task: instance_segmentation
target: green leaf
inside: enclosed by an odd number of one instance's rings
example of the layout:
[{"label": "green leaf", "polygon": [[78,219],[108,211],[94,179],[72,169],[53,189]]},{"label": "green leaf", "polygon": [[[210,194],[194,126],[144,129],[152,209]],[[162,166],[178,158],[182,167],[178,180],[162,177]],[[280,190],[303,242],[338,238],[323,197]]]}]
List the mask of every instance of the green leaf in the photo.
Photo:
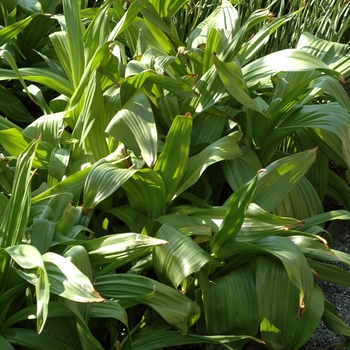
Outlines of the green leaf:
[{"label": "green leaf", "polygon": [[85,145],[84,149],[91,150],[96,160],[100,159],[108,155],[109,151],[106,140],[107,135],[105,132],[105,128],[107,127],[108,121],[105,115],[103,95],[101,85],[101,75],[97,68],[90,74],[90,79],[87,85],[84,102],[80,113],[72,133],[72,138],[80,139],[79,146]]},{"label": "green leaf", "polygon": [[80,17],[80,2],[75,1],[63,0],[62,4],[65,17],[66,27],[67,42],[68,54],[73,85],[76,89],[80,82],[84,69],[84,54],[83,37],[84,29],[83,24]]},{"label": "green leaf", "polygon": [[162,281],[167,282],[177,288],[182,281],[188,276],[200,270],[204,265],[209,264],[214,267],[219,267],[220,263],[214,259],[191,239],[181,232],[165,223],[159,230],[157,234],[157,238],[168,241],[169,245],[155,247],[153,258],[155,271]]},{"label": "green leaf", "polygon": [[[319,322],[323,312],[323,294],[319,287],[315,284],[312,291],[312,297],[309,298],[310,302],[304,305],[299,298],[299,291],[292,283],[282,265],[267,258],[259,257],[257,263],[256,280],[256,284],[259,306],[259,311],[261,323],[260,326],[261,337],[270,348],[283,348],[288,347],[299,348],[308,340],[315,330]],[[282,307],[283,313],[280,312]]]},{"label": "green leaf", "polygon": [[302,177],[295,185],[281,203],[280,203],[274,208],[273,212],[280,216],[286,216],[291,217],[302,220],[306,217],[310,217],[322,213],[324,210],[322,204],[319,197],[314,188],[306,178]]},{"label": "green leaf", "polygon": [[281,72],[306,71],[310,71],[319,70],[340,78],[340,74],[330,69],[331,68],[319,59],[308,53],[297,49],[287,49],[273,53],[272,53],[256,60],[248,64],[242,68],[243,76],[247,84],[248,88],[260,83],[263,78],[267,76],[274,75]]},{"label": "green leaf", "polygon": [[[242,339],[253,340],[260,342],[259,339],[244,335],[222,335],[214,336],[200,335],[192,333],[188,333],[187,335],[182,335],[178,332],[170,331],[156,331],[154,332],[150,332],[139,337],[135,337],[133,340],[132,345],[133,350],[155,350],[160,348],[158,347],[167,347],[171,346],[175,347],[188,345],[191,344],[215,344],[224,346],[228,343],[234,343]],[[227,347],[229,349],[233,349],[228,347]]]},{"label": "green leaf", "polygon": [[317,153],[317,149],[302,152],[279,159],[266,167],[266,171],[261,173],[259,177],[256,189],[252,201],[267,211],[271,211],[284,199],[294,186],[297,181],[305,174],[316,158]]},{"label": "green leaf", "polygon": [[10,90],[1,85],[0,88],[0,111],[5,115],[12,120],[17,123],[31,123],[34,119],[19,99],[14,94],[10,92]]},{"label": "green leaf", "polygon": [[177,197],[179,195],[195,183],[196,183],[206,168],[215,163],[224,160],[230,160],[240,156],[242,153],[242,151],[238,144],[238,143],[242,136],[242,134],[240,131],[236,131],[220,139],[208,146],[202,151],[196,155],[189,158],[187,166],[184,174],[181,181],[178,186],[176,193]]},{"label": "green leaf", "polygon": [[38,334],[33,330],[22,328],[9,328],[1,330],[1,335],[7,339],[11,343],[23,346],[23,347],[34,348],[40,350],[54,349],[57,348],[61,349],[74,350],[74,349],[64,342],[59,340],[58,339],[47,334]]},{"label": "green leaf", "polygon": [[[203,278],[199,278],[199,282],[202,292],[203,308],[208,335],[226,334],[255,336],[259,325],[259,320],[257,310],[258,306],[255,287],[255,280],[252,269],[246,264],[224,276],[216,278],[211,281],[204,281]],[[239,348],[248,342],[248,339],[244,339],[237,344]],[[216,321],[220,318],[220,322]]]},{"label": "green leaf", "polygon": [[160,174],[151,169],[141,169],[136,173],[126,182],[122,186],[127,194],[130,205],[141,213],[147,213],[148,219],[151,221],[156,219],[160,216],[165,214],[166,207],[164,182]]},{"label": "green leaf", "polygon": [[210,243],[211,245],[211,252],[215,253],[216,252],[229,241],[232,241],[238,233],[241,228],[245,218],[248,207],[252,200],[256,186],[258,178],[258,173],[253,180],[241,187],[232,195],[228,205],[226,214],[219,230],[214,236]]},{"label": "green leaf", "polygon": [[[24,271],[18,270],[17,271],[20,275],[22,277],[35,285],[35,289],[37,305],[36,315],[37,317],[37,331],[40,335],[44,327],[48,316],[48,305],[50,297],[50,289],[49,280],[42,256],[35,247],[28,245],[18,245],[6,248],[6,250],[14,261],[24,269]],[[37,270],[32,275],[29,271],[28,275],[26,272],[27,268],[29,270]],[[35,276],[34,280],[30,280],[31,276]],[[28,276],[29,279],[25,278]]]},{"label": "green leaf", "polygon": [[132,169],[123,169],[116,166],[110,163],[104,159],[101,160],[95,163],[88,174],[85,182],[84,189],[84,210],[88,211],[96,206],[100,202],[105,199],[109,196],[114,192],[138,170]]},{"label": "green leaf", "polygon": [[219,76],[223,84],[231,96],[244,106],[260,113],[262,112],[259,106],[256,101],[251,98],[240,67],[235,61],[227,63],[220,61],[217,57],[215,53],[212,58],[213,60]]},{"label": "green leaf", "polygon": [[166,191],[166,202],[171,201],[178,189],[178,186],[184,174],[188,160],[190,145],[190,141],[192,126],[192,118],[190,114],[186,114],[185,116],[177,116],[174,120],[170,129],[167,135],[163,150],[158,159],[155,165],[154,170],[158,172],[162,177]]},{"label": "green leaf", "polygon": [[25,230],[26,230],[30,207],[30,195],[31,191],[30,187],[31,173],[31,169],[34,158],[35,152],[41,139],[34,139],[20,155],[17,161],[16,171],[12,191],[12,195],[0,220],[0,249],[19,244],[22,240]]},{"label": "green leaf", "polygon": [[0,335],[0,345],[3,350],[13,350],[15,349],[11,344],[10,342],[6,340],[3,336]]},{"label": "green leaf", "polygon": [[121,265],[128,261],[142,256],[150,251],[150,248],[154,246],[168,244],[165,240],[146,236],[134,233],[122,233],[102,237],[87,241],[74,242],[84,246],[89,255],[92,264],[100,264],[117,261],[119,265]]},{"label": "green leaf", "polygon": [[27,27],[38,14],[34,14],[30,16],[29,16],[6,27],[1,29],[0,34],[0,47],[4,45],[9,42],[10,39],[14,38],[23,30]]},{"label": "green leaf", "polygon": [[55,253],[48,252],[43,255],[43,258],[50,282],[50,291],[55,294],[59,295],[70,300],[80,302],[103,302],[104,300],[94,289],[88,277],[81,273],[79,269],[71,262],[67,259]]},{"label": "green leaf", "polygon": [[186,334],[189,326],[194,324],[198,319],[200,310],[197,304],[173,288],[156,281],[140,275],[122,274],[120,275],[109,275],[97,277],[95,287],[104,297],[119,300],[121,304],[130,302],[134,305],[140,303],[144,304],[151,307],[163,317],[170,325],[179,330],[181,334]]},{"label": "green leaf", "polygon": [[106,132],[116,138],[116,140],[123,143],[129,149],[133,150],[136,155],[141,155],[150,169],[154,164],[157,157],[157,131],[153,113],[150,103],[144,92],[140,89],[138,89],[117,114],[113,118],[107,126]]}]

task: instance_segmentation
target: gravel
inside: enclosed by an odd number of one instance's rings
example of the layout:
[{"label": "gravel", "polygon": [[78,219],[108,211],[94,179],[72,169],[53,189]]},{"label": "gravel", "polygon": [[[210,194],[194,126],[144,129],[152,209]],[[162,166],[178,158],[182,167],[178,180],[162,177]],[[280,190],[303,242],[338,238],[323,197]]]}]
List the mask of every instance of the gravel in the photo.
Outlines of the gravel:
[{"label": "gravel", "polygon": [[[325,298],[337,307],[339,318],[343,320],[346,324],[350,325],[350,288],[336,285],[326,282],[320,282],[320,286],[324,292]],[[305,345],[299,350],[324,350],[331,349],[335,350],[344,341],[343,337],[328,330],[321,320],[321,322],[313,335]],[[327,230],[333,235],[333,244],[332,248],[343,252],[350,253],[350,222],[338,221],[334,221]]]}]

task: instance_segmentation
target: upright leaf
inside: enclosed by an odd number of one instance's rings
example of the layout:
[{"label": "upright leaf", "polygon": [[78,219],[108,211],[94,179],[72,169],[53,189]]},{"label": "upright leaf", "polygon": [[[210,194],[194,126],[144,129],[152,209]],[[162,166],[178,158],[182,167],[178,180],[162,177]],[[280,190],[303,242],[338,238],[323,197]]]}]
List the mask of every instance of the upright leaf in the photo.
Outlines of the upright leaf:
[{"label": "upright leaf", "polygon": [[188,159],[189,154],[192,125],[192,118],[190,114],[186,114],[185,116],[178,116],[175,118],[167,135],[163,150],[158,159],[153,170],[159,172],[163,179],[166,191],[166,202],[171,201],[178,189],[178,186],[184,175]]},{"label": "upright leaf", "polygon": [[12,192],[12,195],[0,220],[0,248],[5,248],[9,246],[14,246],[18,244],[22,241],[24,233],[27,227],[27,223],[30,209],[30,199],[31,191],[30,187],[31,173],[31,169],[37,147],[41,139],[38,138],[33,140],[20,155],[17,161],[16,169]]}]

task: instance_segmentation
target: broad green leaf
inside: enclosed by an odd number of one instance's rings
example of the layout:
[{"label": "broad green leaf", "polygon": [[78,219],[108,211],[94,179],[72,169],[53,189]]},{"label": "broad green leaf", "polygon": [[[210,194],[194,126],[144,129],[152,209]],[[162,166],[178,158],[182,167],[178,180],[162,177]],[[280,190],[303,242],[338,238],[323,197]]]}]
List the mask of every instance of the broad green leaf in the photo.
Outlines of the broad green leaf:
[{"label": "broad green leaf", "polygon": [[88,62],[92,58],[95,51],[107,41],[110,30],[110,25],[108,16],[108,12],[110,8],[111,4],[107,2],[99,7],[97,12],[87,29],[84,33],[83,40],[85,48],[85,61]]},{"label": "broad green leaf", "polygon": [[0,47],[9,42],[9,40],[16,37],[21,31],[25,29],[28,25],[38,14],[34,14],[32,15],[27,17],[21,20],[6,27],[1,29],[0,34]]},{"label": "broad green leaf", "polygon": [[119,20],[117,24],[114,28],[109,35],[108,40],[108,41],[113,40],[124,31],[131,25],[135,18],[144,6],[147,4],[148,0],[141,0],[131,3],[131,4],[128,9],[125,13],[123,17]]},{"label": "broad green leaf", "polygon": [[94,289],[88,277],[81,273],[79,269],[71,262],[67,259],[55,253],[48,252],[43,255],[43,258],[50,282],[50,291],[55,294],[59,295],[70,300],[80,302],[103,302],[104,300]]},{"label": "broad green leaf", "polygon": [[314,188],[306,178],[302,177],[295,185],[283,200],[274,208],[273,212],[278,215],[281,216],[291,217],[302,220],[306,217],[310,217],[322,213],[324,210],[322,204],[319,197]]},{"label": "broad green leaf", "polygon": [[74,195],[75,199],[79,198],[81,192],[83,188],[87,176],[92,167],[88,166],[81,170],[74,173],[52,187],[32,197],[32,204],[36,204],[49,198],[59,195],[68,191]]},{"label": "broad green leaf", "polygon": [[267,252],[276,257],[282,262],[290,280],[299,289],[300,295],[300,308],[308,304],[312,295],[313,283],[312,274],[306,259],[299,248],[294,243],[287,239],[282,237],[269,237],[255,242],[253,243],[262,248]]},{"label": "broad green leaf", "polygon": [[166,240],[140,235],[142,234],[130,233],[122,233],[102,237],[86,241],[81,241],[76,243],[82,244],[88,253],[92,264],[99,264],[111,262],[116,262],[121,265],[130,260],[144,255],[150,251],[150,247],[167,244]]},{"label": "broad green leaf", "polygon": [[257,204],[265,210],[270,211],[274,209],[287,195],[294,186],[297,181],[305,174],[315,159],[318,151],[315,148],[314,150],[306,151],[279,159],[266,167],[266,171],[261,173],[259,177],[257,186],[253,198],[253,202]]},{"label": "broad green leaf", "polygon": [[15,176],[12,190],[12,194],[4,212],[0,219],[0,248],[4,248],[17,245],[22,241],[25,230],[26,230],[30,207],[30,195],[31,191],[30,187],[31,173],[31,169],[34,158],[35,152],[41,139],[34,139],[24,150],[20,155],[17,161]]},{"label": "broad green leaf", "polygon": [[160,216],[165,214],[166,207],[165,198],[165,191],[163,179],[157,172],[151,169],[141,169],[136,173],[126,182],[122,186],[127,194],[130,205],[142,213],[147,213],[148,219],[151,221],[156,219]]},{"label": "broad green leaf", "polygon": [[48,305],[50,297],[50,284],[46,268],[45,267],[43,259],[39,251],[35,247],[28,245],[19,245],[6,248],[6,250],[14,261],[25,270],[17,270],[21,277],[26,278],[26,270],[36,270],[35,274],[35,278],[32,282],[27,279],[31,283],[35,284],[35,289],[37,305],[36,307],[37,325],[37,331],[39,335],[44,328],[48,315]]},{"label": "broad green leaf", "polygon": [[248,207],[252,200],[257,183],[258,177],[258,173],[252,180],[241,187],[232,195],[228,205],[226,214],[218,232],[214,236],[210,243],[211,247],[211,252],[215,253],[223,246],[228,242],[233,240],[240,230],[245,219],[246,214]]},{"label": "broad green leaf", "polygon": [[166,202],[171,201],[178,190],[178,186],[184,175],[188,160],[190,145],[190,141],[192,126],[192,117],[189,113],[184,116],[177,116],[174,120],[170,129],[167,135],[163,150],[158,159],[155,165],[154,170],[158,172],[162,177],[166,191]]},{"label": "broad green leaf", "polygon": [[348,195],[348,184],[340,177],[332,171],[329,170],[328,175],[327,189],[326,190],[327,195],[334,199],[338,202],[342,204],[346,210],[350,211],[350,199]]},{"label": "broad green leaf", "polygon": [[247,84],[248,88],[258,84],[264,77],[282,72],[303,71],[308,71],[319,70],[338,77],[340,76],[340,74],[330,69],[328,65],[327,65],[319,59],[308,53],[307,52],[295,49],[288,49],[272,53],[256,60],[248,64],[242,68],[243,76]]},{"label": "broad green leaf", "polygon": [[307,259],[310,266],[313,270],[316,278],[321,280],[330,282],[341,286],[350,287],[350,273],[342,268],[335,265],[326,264],[311,259]]},{"label": "broad green leaf", "polygon": [[[279,348],[290,347],[299,348],[308,340],[315,330],[319,322],[323,312],[323,294],[319,287],[315,284],[312,292],[312,297],[309,298],[310,302],[304,305],[299,298],[299,291],[292,283],[282,265],[267,258],[260,257],[257,262],[256,281],[256,285],[258,298],[260,319],[260,330],[262,338],[270,348]],[[280,312],[282,307],[283,313]]]},{"label": "broad green leaf", "polygon": [[236,237],[237,241],[243,242],[253,241],[271,236],[280,234],[284,232],[288,232],[288,230],[303,226],[303,222],[293,218],[277,216],[265,211],[255,204],[251,203],[248,208],[245,219],[241,228]]},{"label": "broad green leaf", "polygon": [[227,63],[220,61],[218,57],[214,54],[212,58],[213,60],[219,76],[223,84],[231,96],[244,106],[260,113],[262,112],[259,106],[256,101],[251,98],[240,67],[235,61]]},{"label": "broad green leaf", "polygon": [[55,148],[51,153],[48,174],[48,181],[50,186],[53,186],[62,181],[66,173],[66,171],[70,158],[70,153],[71,153],[69,149]]},{"label": "broad green leaf", "polygon": [[[13,156],[18,156],[22,153],[28,148],[31,143],[24,136],[21,131],[15,128],[4,130],[0,130],[1,143],[6,150]],[[52,149],[51,145],[47,143],[44,143],[37,146],[35,156],[33,162],[33,166],[37,168],[41,168],[45,169],[48,165],[49,155]],[[40,134],[38,134],[34,137],[36,138],[40,137]]]},{"label": "broad green leaf", "polygon": [[3,350],[13,350],[15,349],[8,340],[7,340],[2,336],[0,334],[0,345]]},{"label": "broad green leaf", "polygon": [[38,118],[23,130],[23,134],[29,138],[32,139],[41,135],[43,142],[49,142],[53,147],[58,147],[64,128],[63,113],[54,113],[56,114],[45,115]]},{"label": "broad green leaf", "polygon": [[45,69],[35,68],[19,68],[18,71],[20,75],[19,77],[16,72],[8,69],[0,69],[0,80],[19,79],[21,76],[24,80],[28,80],[32,82],[42,84],[47,87],[62,94],[70,97],[73,94],[74,90],[72,83],[68,80],[50,71]]},{"label": "broad green leaf", "polygon": [[[187,335],[182,335],[178,332],[172,331],[158,331],[154,332],[150,332],[139,337],[135,337],[133,340],[132,345],[133,350],[156,350],[160,347],[167,347],[172,346],[177,347],[192,344],[215,344],[225,346],[225,344],[234,343],[238,341],[243,339],[250,340],[255,340],[256,342],[260,342],[260,340],[246,335],[218,335],[216,336],[200,335],[192,333],[188,333]],[[233,348],[227,347],[229,349]]]},{"label": "broad green leaf", "polygon": [[79,146],[87,150],[91,151],[95,158],[97,160],[108,155],[109,152],[106,140],[107,136],[105,132],[108,122],[104,112],[104,104],[103,95],[101,87],[101,75],[96,68],[91,74],[90,79],[87,85],[84,102],[80,113],[72,133],[72,138],[75,138],[79,140]]},{"label": "broad green leaf", "polygon": [[208,264],[214,267],[219,267],[220,263],[214,259],[190,238],[178,230],[165,223],[159,230],[157,234],[157,238],[168,241],[170,245],[156,246],[153,254],[154,268],[157,274],[163,282],[167,282],[177,288],[182,281],[188,276],[200,270],[204,265]]},{"label": "broad green leaf", "polygon": [[132,169],[123,169],[116,166],[108,162],[104,159],[102,159],[94,164],[87,176],[84,187],[84,210],[88,211],[96,206],[100,202],[105,199],[109,196],[114,192],[138,170]]},{"label": "broad green leaf", "polygon": [[193,325],[198,319],[200,310],[198,305],[175,289],[156,281],[140,275],[123,274],[119,275],[109,275],[97,277],[95,287],[105,298],[113,298],[120,301],[121,305],[125,303],[133,303],[130,305],[141,303],[151,307],[163,317],[170,325],[179,330],[181,334],[187,334],[189,326]]},{"label": "broad green leaf", "polygon": [[75,1],[63,0],[62,3],[65,17],[67,41],[68,53],[70,64],[71,75],[74,88],[77,88],[80,82],[80,80],[83,74],[84,66],[84,49],[82,37],[83,37],[84,29],[83,24],[80,17],[80,2]]},{"label": "broad green leaf", "polygon": [[113,118],[107,126],[106,132],[116,138],[116,140],[123,143],[128,148],[134,151],[136,155],[141,155],[149,167],[153,166],[157,157],[157,131],[153,113],[150,103],[145,94],[140,88],[128,101],[123,107]]},{"label": "broad green leaf", "polygon": [[8,328],[1,330],[1,336],[6,338],[9,342],[29,348],[34,348],[40,350],[55,349],[56,348],[71,350],[75,350],[64,342],[59,340],[58,339],[47,334],[38,334],[33,330],[28,329],[24,328]]},{"label": "broad green leaf", "polygon": [[16,96],[16,95],[10,92],[10,90],[1,85],[0,88],[0,111],[8,118],[12,120],[17,123],[31,123],[34,119],[22,103]]},{"label": "broad green leaf", "polygon": [[181,181],[178,186],[176,193],[177,197],[179,195],[195,183],[196,183],[206,168],[215,163],[224,160],[231,160],[241,155],[242,151],[238,144],[238,143],[242,136],[242,132],[238,131],[226,136],[218,140],[207,147],[202,151],[196,155],[189,158],[187,166],[184,174]]},{"label": "broad green leaf", "polygon": [[141,233],[142,230],[147,223],[148,221],[148,217],[137,211],[135,209],[128,205],[123,205],[125,206],[120,206],[110,209],[109,209],[107,213],[110,213],[115,216],[119,219],[123,221],[132,232]]},{"label": "broad green leaf", "polygon": [[[213,280],[204,282],[202,278],[198,280],[202,291],[203,308],[208,335],[226,334],[231,335],[241,334],[251,336],[255,336],[259,325],[258,313],[256,311],[258,307],[253,272],[249,265],[245,264],[224,276]],[[236,345],[240,344],[239,349],[249,339],[245,339]],[[220,319],[220,323],[216,321]]]},{"label": "broad green leaf", "polygon": [[327,64],[331,66],[337,61],[343,57],[347,53],[348,49],[346,44],[337,43],[322,39],[312,35],[307,32],[303,32],[299,38],[296,48],[302,50],[311,54],[314,56],[319,58]]},{"label": "broad green leaf", "polygon": [[50,40],[55,50],[56,54],[58,57],[60,64],[61,62],[60,70],[64,70],[66,77],[68,77],[71,82],[72,80],[72,74],[69,54],[68,43],[68,39],[66,33],[63,31],[58,31],[49,35]]},{"label": "broad green leaf", "polygon": [[242,147],[242,155],[231,160],[225,160],[220,163],[224,175],[231,187],[235,191],[239,189],[239,188],[252,179],[255,175],[262,167],[262,166],[255,152],[248,148]]},{"label": "broad green leaf", "polygon": [[322,320],[329,330],[330,330],[338,334],[344,335],[349,342],[350,334],[350,327],[338,317],[338,313],[336,308],[330,303],[326,300],[325,301],[325,305],[324,312],[322,316]]},{"label": "broad green leaf", "polygon": [[34,218],[33,223],[33,229],[31,233],[31,243],[41,254],[45,253],[49,250],[55,231],[56,227],[56,223],[54,223],[44,218]]}]

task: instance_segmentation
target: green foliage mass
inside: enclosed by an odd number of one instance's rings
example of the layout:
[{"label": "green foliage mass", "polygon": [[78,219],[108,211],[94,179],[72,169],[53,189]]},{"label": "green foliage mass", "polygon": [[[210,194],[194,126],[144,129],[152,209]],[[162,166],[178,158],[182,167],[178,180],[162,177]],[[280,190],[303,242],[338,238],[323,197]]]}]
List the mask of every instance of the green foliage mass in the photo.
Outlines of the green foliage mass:
[{"label": "green foliage mass", "polygon": [[[329,248],[324,222],[350,219],[349,178],[337,176],[328,166],[330,161],[350,169],[350,102],[342,85],[350,75],[349,41],[349,4],[334,0],[327,8],[291,1],[288,7],[275,1],[203,1],[167,0],[101,1],[55,0],[27,1],[5,0],[0,5],[0,343],[1,349],[34,349],[154,349],[205,343],[208,349],[243,349],[250,341],[264,343],[268,349],[298,349],[311,337],[321,318],[330,330],[343,335],[349,345],[350,327],[342,322],[316,282],[320,279],[350,287],[350,273],[328,261],[350,265],[350,255]],[[344,209],[325,212],[322,203],[327,196],[343,204]]]}]

